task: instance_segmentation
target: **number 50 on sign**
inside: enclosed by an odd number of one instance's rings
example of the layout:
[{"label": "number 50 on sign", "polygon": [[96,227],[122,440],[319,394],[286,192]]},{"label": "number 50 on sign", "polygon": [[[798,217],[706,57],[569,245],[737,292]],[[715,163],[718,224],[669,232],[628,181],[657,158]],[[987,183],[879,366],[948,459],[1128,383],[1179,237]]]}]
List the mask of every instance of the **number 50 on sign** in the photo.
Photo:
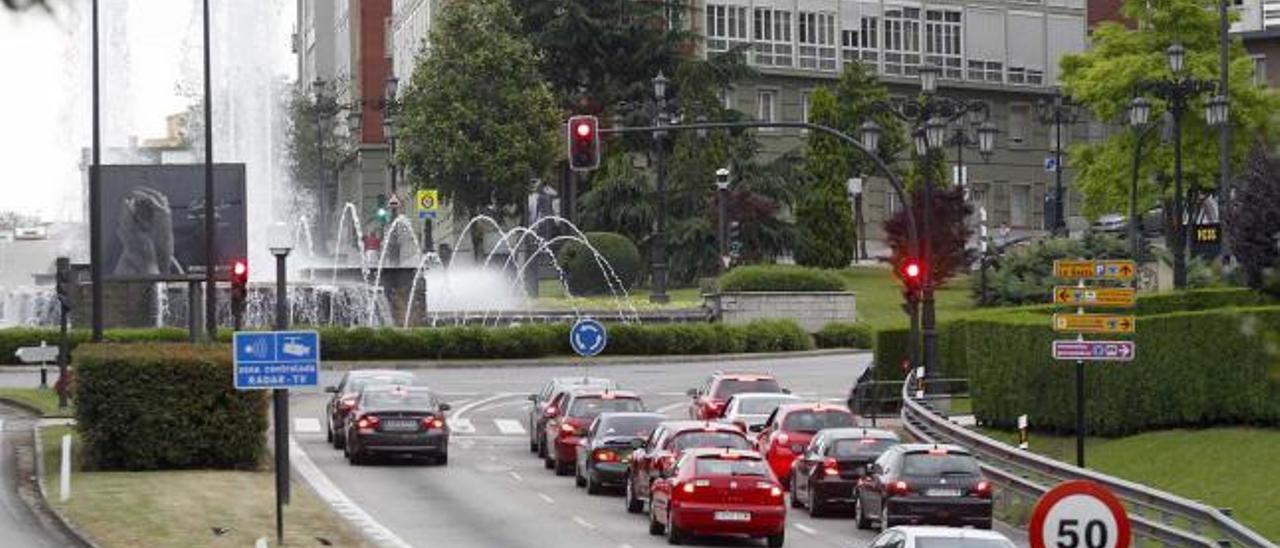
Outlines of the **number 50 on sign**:
[{"label": "number 50 on sign", "polygon": [[1130,544],[1130,523],[1121,502],[1107,489],[1098,483],[1086,481],[1069,481],[1053,488],[1041,498],[1033,513],[1028,532],[1032,548],[1128,548]]}]

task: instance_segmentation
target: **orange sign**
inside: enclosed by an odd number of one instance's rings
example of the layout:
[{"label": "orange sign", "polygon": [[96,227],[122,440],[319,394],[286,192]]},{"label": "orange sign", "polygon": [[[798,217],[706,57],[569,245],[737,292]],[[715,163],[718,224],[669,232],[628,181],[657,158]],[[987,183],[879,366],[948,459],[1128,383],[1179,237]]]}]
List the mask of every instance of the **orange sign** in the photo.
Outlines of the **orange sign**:
[{"label": "orange sign", "polygon": [[1054,265],[1054,277],[1069,279],[1095,279],[1130,280],[1134,278],[1136,271],[1135,262],[1128,260],[1055,260]]},{"label": "orange sign", "polygon": [[1084,288],[1068,286],[1055,286],[1054,291],[1054,304],[1082,306],[1113,307],[1131,307],[1135,305],[1136,297],[1136,290],[1131,288]]},{"label": "orange sign", "polygon": [[1131,315],[1091,314],[1054,314],[1052,324],[1055,331],[1081,333],[1133,333],[1136,328],[1136,317]]}]

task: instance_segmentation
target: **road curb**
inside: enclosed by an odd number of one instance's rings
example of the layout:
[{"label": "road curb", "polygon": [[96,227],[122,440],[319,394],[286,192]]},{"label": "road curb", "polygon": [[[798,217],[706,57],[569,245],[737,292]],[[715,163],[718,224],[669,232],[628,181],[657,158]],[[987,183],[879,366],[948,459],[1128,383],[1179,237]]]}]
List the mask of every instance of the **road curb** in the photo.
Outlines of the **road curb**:
[{"label": "road curb", "polygon": [[588,362],[591,366],[664,365],[686,363],[728,362],[844,356],[854,356],[870,354],[870,350],[842,348],[792,352],[686,355],[637,356],[610,356],[587,359],[568,356],[559,356],[552,358],[495,360],[336,360],[324,362],[325,369],[340,371],[361,368],[400,369],[455,369],[478,368],[516,368],[577,366]]},{"label": "road curb", "polygon": [[45,480],[45,471],[43,441],[40,432],[42,425],[37,412],[37,419],[32,427],[32,431],[34,439],[36,476],[39,496],[43,505],[54,517],[65,533],[79,542],[84,546],[91,548],[101,548],[91,538],[72,523],[62,511],[49,502],[47,494],[47,488]]},{"label": "road curb", "polygon": [[0,396],[0,403],[17,408],[32,414],[37,420],[44,417],[43,410],[40,409],[28,403],[8,397]]}]

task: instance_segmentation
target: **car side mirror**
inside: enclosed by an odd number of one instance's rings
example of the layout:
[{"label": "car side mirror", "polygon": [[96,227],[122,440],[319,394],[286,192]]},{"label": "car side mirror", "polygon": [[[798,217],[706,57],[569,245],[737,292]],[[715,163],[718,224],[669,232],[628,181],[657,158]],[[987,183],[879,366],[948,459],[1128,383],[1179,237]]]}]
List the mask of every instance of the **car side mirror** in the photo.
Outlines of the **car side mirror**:
[{"label": "car side mirror", "polygon": [[327,386],[323,389],[325,393],[332,393],[337,394],[338,390],[336,386]]},{"label": "car side mirror", "polygon": [[634,450],[638,450],[644,447],[645,441],[641,439],[635,439],[630,442],[630,447]]},{"label": "car side mirror", "polygon": [[765,429],[765,425],[761,424],[754,425],[748,426],[748,430],[753,433],[760,433]]},{"label": "car side mirror", "polygon": [[698,389],[694,389],[690,388],[686,393],[689,397],[694,398],[698,397],[699,393]]},{"label": "car side mirror", "polygon": [[787,394],[789,395],[793,392],[788,388],[783,388],[782,391],[783,394]]},{"label": "car side mirror", "polygon": [[528,401],[536,403],[538,401],[538,397],[536,394],[532,394],[527,397]]},{"label": "car side mirror", "polygon": [[438,408],[441,412],[445,412],[449,411],[453,408],[450,404],[446,403],[439,403]]}]

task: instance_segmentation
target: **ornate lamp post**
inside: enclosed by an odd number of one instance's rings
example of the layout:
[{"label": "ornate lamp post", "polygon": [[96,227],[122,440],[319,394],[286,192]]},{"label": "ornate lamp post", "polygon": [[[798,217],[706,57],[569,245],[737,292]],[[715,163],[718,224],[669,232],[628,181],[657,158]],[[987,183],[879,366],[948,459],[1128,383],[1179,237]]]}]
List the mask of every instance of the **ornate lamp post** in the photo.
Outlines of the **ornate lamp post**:
[{"label": "ornate lamp post", "polygon": [[1073,125],[1079,121],[1081,110],[1080,106],[1058,92],[1054,96],[1052,102],[1038,101],[1036,108],[1038,120],[1044,125],[1052,125],[1055,137],[1053,151],[1055,160],[1054,165],[1055,184],[1054,191],[1054,216],[1053,223],[1050,228],[1053,235],[1058,236],[1065,235],[1065,195],[1062,177],[1063,167],[1062,158],[1063,154],[1062,145],[1063,127]]}]

